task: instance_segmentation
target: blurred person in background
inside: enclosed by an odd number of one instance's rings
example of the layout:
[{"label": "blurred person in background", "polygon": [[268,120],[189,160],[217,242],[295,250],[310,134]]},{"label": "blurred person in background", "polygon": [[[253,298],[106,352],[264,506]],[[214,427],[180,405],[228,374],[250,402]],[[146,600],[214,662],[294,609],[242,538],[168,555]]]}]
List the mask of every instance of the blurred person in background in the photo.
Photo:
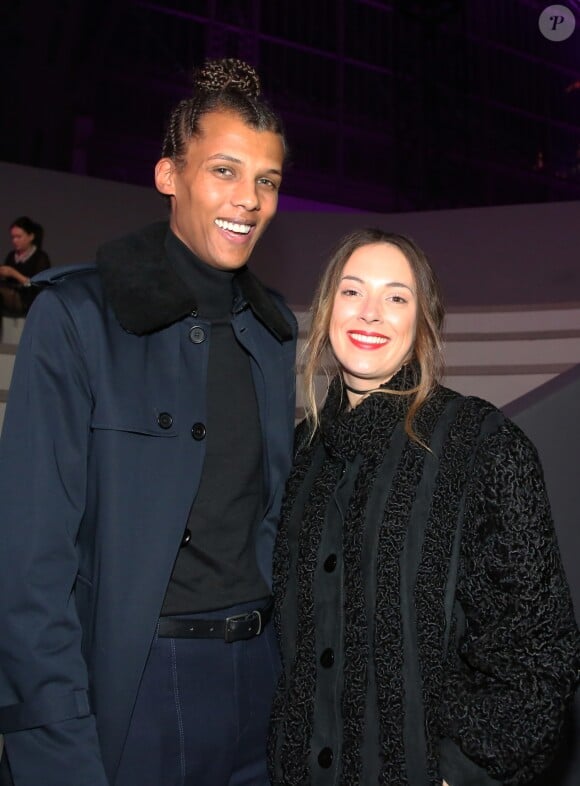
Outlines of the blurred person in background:
[{"label": "blurred person in background", "polygon": [[10,226],[10,237],[13,249],[6,257],[3,265],[0,265],[0,314],[11,316],[25,316],[38,291],[35,287],[31,286],[31,278],[50,267],[50,260],[46,252],[42,249],[43,229],[41,225],[33,221],[28,216],[21,216],[13,221]]}]

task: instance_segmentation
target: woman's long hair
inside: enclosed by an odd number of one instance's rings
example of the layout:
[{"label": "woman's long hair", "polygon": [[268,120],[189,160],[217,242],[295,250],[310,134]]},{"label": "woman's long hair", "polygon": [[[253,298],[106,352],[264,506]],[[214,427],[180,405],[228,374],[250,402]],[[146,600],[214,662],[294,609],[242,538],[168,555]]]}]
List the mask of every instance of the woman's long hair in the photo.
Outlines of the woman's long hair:
[{"label": "woman's long hair", "polygon": [[[417,303],[417,315],[416,334],[410,359],[417,370],[415,385],[402,393],[411,397],[405,423],[406,434],[417,443],[423,444],[413,427],[413,422],[420,408],[426,401],[441,378],[443,367],[441,332],[444,313],[439,286],[434,273],[424,253],[412,240],[403,235],[387,232],[377,228],[366,228],[353,232],[342,239],[333,254],[319,284],[313,303],[311,325],[303,352],[303,380],[305,388],[305,413],[314,433],[319,423],[319,411],[316,400],[315,378],[322,373],[326,374],[328,385],[336,375],[343,381],[338,364],[332,352],[329,337],[330,322],[335,298],[345,265],[356,249],[367,245],[385,243],[397,247],[404,255],[410,266],[415,280]],[[401,394],[385,388],[384,393]]]}]

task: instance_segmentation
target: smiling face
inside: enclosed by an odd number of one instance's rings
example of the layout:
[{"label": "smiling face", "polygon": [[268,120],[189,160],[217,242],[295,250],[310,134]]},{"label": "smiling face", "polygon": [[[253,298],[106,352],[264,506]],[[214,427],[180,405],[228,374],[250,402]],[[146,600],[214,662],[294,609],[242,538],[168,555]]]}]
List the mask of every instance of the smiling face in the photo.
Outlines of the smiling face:
[{"label": "smiling face", "polygon": [[[417,319],[417,295],[415,279],[409,263],[399,248],[387,243],[375,243],[359,247],[351,255],[344,266],[335,296],[330,320],[329,333],[330,344],[341,369],[345,383],[358,390],[370,390],[389,380],[411,356],[415,338]],[[350,404],[355,403],[349,393]]]},{"label": "smiling face", "polygon": [[192,138],[189,144],[185,166],[178,168],[171,158],[163,158],[156,166],[156,185],[159,191],[171,197],[171,229],[196,256],[209,265],[223,270],[235,270],[246,264],[250,254],[276,212],[284,157],[283,142],[279,135],[270,131],[259,131],[248,126],[236,114],[213,110],[200,119],[201,136]]}]

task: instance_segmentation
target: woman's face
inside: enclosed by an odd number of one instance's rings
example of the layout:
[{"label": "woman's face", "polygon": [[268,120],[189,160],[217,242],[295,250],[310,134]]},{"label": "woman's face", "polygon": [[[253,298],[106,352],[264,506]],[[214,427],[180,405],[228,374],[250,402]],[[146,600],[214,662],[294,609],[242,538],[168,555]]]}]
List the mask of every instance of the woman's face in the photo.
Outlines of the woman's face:
[{"label": "woman's face", "polygon": [[415,279],[409,263],[398,247],[384,242],[362,246],[354,251],[345,265],[334,300],[329,329],[329,338],[335,356],[341,368],[346,384],[356,389],[368,390],[388,381],[411,355],[415,338],[417,318],[417,296]]},{"label": "woman's face", "polygon": [[27,251],[34,242],[34,233],[28,233],[20,227],[15,226],[10,229],[10,234],[12,245],[16,252],[21,253]]}]

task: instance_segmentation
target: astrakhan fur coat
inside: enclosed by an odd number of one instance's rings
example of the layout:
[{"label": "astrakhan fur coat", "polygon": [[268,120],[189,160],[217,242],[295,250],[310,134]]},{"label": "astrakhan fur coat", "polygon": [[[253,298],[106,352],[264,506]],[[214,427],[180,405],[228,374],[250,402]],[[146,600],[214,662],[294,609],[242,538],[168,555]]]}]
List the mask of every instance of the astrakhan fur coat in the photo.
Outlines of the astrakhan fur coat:
[{"label": "astrakhan fur coat", "polygon": [[[553,755],[580,667],[580,641],[556,540],[539,460],[533,445],[518,428],[489,403],[439,387],[419,415],[414,427],[429,450],[408,438],[403,427],[409,396],[386,392],[371,395],[352,411],[347,411],[340,384],[335,379],[323,410],[320,427],[310,442],[305,424],[298,427],[295,464],[289,480],[275,555],[275,617],[282,648],[283,672],[274,706],[269,756],[273,786],[440,786],[443,777],[451,786],[522,785],[545,767]],[[405,368],[388,384],[400,393],[413,382]]]}]

